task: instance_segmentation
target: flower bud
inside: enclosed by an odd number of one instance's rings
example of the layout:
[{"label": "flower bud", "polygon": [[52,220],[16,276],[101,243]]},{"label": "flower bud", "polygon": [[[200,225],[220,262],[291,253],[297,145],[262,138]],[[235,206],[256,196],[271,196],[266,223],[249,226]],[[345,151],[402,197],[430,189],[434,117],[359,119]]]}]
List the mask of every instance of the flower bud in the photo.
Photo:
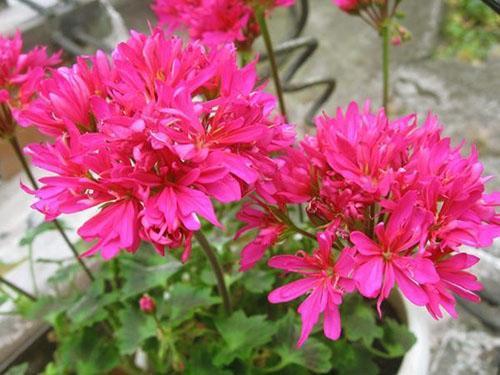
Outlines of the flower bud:
[{"label": "flower bud", "polygon": [[150,313],[154,313],[156,309],[156,304],[153,298],[146,294],[144,294],[141,298],[139,302],[140,309],[145,313],[150,314]]},{"label": "flower bud", "polygon": [[15,122],[13,118],[12,113],[7,103],[0,103],[0,139],[6,139],[10,138],[13,134],[15,129]]}]

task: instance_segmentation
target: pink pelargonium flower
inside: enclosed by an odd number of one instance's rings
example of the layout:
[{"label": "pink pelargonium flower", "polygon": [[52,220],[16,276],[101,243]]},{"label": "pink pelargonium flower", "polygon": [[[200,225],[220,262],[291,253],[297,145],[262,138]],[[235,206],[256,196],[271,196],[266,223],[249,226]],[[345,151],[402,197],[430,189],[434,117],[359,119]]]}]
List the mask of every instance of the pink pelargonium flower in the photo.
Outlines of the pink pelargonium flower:
[{"label": "pink pelargonium flower", "polygon": [[273,246],[278,241],[280,236],[283,234],[287,227],[280,221],[276,217],[273,213],[266,209],[266,205],[260,205],[263,209],[258,209],[254,206],[247,204],[236,214],[236,218],[247,224],[236,233],[235,239],[239,238],[242,234],[253,229],[258,229],[258,235],[248,244],[241,250],[240,261],[240,271],[246,271],[252,268],[264,255],[265,251]]},{"label": "pink pelargonium flower", "polygon": [[482,290],[482,285],[475,276],[465,271],[474,265],[480,260],[477,257],[464,253],[453,254],[451,250],[444,252],[437,249],[431,251],[430,260],[434,262],[438,274],[440,279],[437,283],[426,284],[423,286],[428,298],[427,309],[434,319],[438,319],[443,317],[441,306],[452,317],[456,319],[458,315],[455,308],[456,302],[453,293],[463,298],[476,303],[480,303],[480,298],[475,292]]},{"label": "pink pelargonium flower", "polygon": [[408,192],[399,202],[396,208],[391,214],[387,224],[381,223],[376,226],[375,231],[378,242],[371,240],[365,233],[357,231],[351,233],[350,238],[356,249],[356,266],[354,272],[354,279],[361,294],[366,297],[373,298],[378,297],[377,307],[381,315],[380,306],[383,300],[387,298],[396,282],[403,294],[403,295],[416,305],[423,306],[430,302],[422,284],[437,283],[439,278],[433,263],[419,254],[419,250],[415,248],[425,243],[427,239],[429,225],[432,221],[432,216],[424,210],[416,206],[417,200],[417,192]]},{"label": "pink pelargonium flower", "polygon": [[48,55],[46,51],[46,47],[36,47],[26,53],[22,53],[23,43],[19,30],[11,39],[0,35],[0,102],[8,102],[11,108],[18,108],[30,101],[35,93],[38,89],[38,84],[45,74],[45,68],[60,64],[60,52],[53,55]]},{"label": "pink pelargonium flower", "polygon": [[344,293],[354,290],[354,284],[349,277],[354,265],[351,249],[344,249],[338,259],[334,261],[332,257],[332,233],[324,232],[317,235],[319,248],[310,255],[302,251],[295,255],[279,255],[271,258],[268,263],[270,267],[300,274],[302,278],[280,287],[271,292],[268,297],[270,303],[279,303],[288,302],[308,293],[307,298],[301,303],[298,309],[302,319],[302,328],[300,337],[297,344],[298,347],[302,346],[309,336],[321,313],[325,314],[323,326],[325,336],[333,340],[339,339],[341,332],[341,325],[339,309]]},{"label": "pink pelargonium flower", "polygon": [[61,214],[78,212],[91,207],[100,206],[102,210],[80,228],[79,233],[85,240],[97,242],[85,255],[90,255],[100,251],[107,260],[122,251],[136,252],[140,240],[149,241],[161,255],[166,250],[184,246],[183,261],[189,257],[193,233],[201,228],[201,219],[220,227],[214,209],[213,200],[223,203],[235,202],[253,190],[262,171],[274,167],[273,157],[280,155],[294,140],[294,131],[274,113],[275,99],[261,87],[256,87],[257,77],[254,63],[238,68],[235,48],[229,45],[209,50],[197,42],[184,45],[180,38],[166,36],[164,32],[158,29],[148,35],[132,32],[131,38],[117,47],[110,57],[100,52],[93,56],[80,59],[71,68],[61,68],[41,83],[39,97],[23,110],[23,119],[54,139],[53,143],[30,145],[26,150],[35,165],[54,174],[40,179],[41,187],[34,194],[37,199],[33,207],[45,214],[47,220],[52,220]]},{"label": "pink pelargonium flower", "polygon": [[157,16],[160,24],[166,26],[170,31],[182,27],[186,29],[192,39],[201,40],[206,44],[216,46],[222,43],[235,43],[240,49],[248,49],[259,34],[259,27],[254,15],[254,7],[264,7],[270,9],[277,7],[287,7],[293,4],[295,0],[182,0],[178,1],[162,0],[157,0],[153,3],[152,8]]}]

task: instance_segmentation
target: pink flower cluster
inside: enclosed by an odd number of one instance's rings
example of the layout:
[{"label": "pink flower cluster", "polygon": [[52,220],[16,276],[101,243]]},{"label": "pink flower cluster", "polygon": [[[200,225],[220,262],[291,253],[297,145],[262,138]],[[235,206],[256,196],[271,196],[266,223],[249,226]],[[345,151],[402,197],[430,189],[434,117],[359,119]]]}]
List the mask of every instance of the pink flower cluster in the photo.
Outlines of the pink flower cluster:
[{"label": "pink flower cluster", "polygon": [[254,40],[260,33],[254,12],[255,7],[264,7],[264,9],[270,9],[281,6],[289,7],[293,4],[295,0],[183,0],[179,1],[163,0],[156,0],[152,7],[158,18],[160,24],[166,26],[170,31],[182,27],[188,31],[191,40],[202,40],[205,44],[217,46],[222,43],[235,43],[240,49],[246,49],[250,47]]},{"label": "pink flower cluster", "polygon": [[20,32],[17,32],[13,37],[9,38],[0,35],[0,136],[2,137],[13,131],[14,124],[12,120],[11,116],[17,117],[18,112],[20,108],[31,100],[37,89],[39,83],[45,74],[45,68],[56,65],[60,62],[60,53],[49,56],[46,51],[46,47],[36,47],[27,53],[22,53],[23,43]]},{"label": "pink flower cluster", "polygon": [[290,149],[287,155],[278,159],[274,171],[265,175],[258,186],[256,203],[243,209],[239,216],[247,225],[243,230],[259,228],[259,235],[242,251],[241,268],[248,269],[261,258],[266,250],[289,233],[300,229],[290,220],[289,208],[298,203],[304,204],[309,219],[306,235],[315,231],[320,247],[311,254],[302,251],[295,255],[279,255],[269,259],[269,266],[301,275],[301,279],[279,288],[269,295],[270,303],[286,302],[305,294],[309,295],[298,308],[304,322],[299,345],[307,338],[320,313],[324,312],[324,330],[327,337],[334,339],[340,336],[340,320],[338,309],[343,294],[356,290],[365,297],[377,299],[378,309],[397,284],[405,297],[417,306],[425,306],[434,319],[442,317],[442,308],[455,318],[455,295],[474,301],[480,300],[476,293],[482,286],[467,270],[479,260],[461,251],[461,246],[488,247],[500,233],[500,193],[487,194],[484,187],[489,177],[482,177],[483,169],[474,147],[468,156],[462,156],[462,146],[452,147],[450,139],[443,137],[437,118],[430,114],[420,127],[414,114],[389,121],[383,110],[372,113],[368,104],[362,109],[352,102],[344,113],[340,108],[335,118],[324,115],[316,119],[317,135],[306,137],[299,147]]},{"label": "pink flower cluster", "polygon": [[236,51],[230,45],[209,51],[197,42],[185,44],[177,37],[166,37],[162,31],[156,30],[149,36],[134,32],[128,41],[120,44],[110,58],[101,52],[89,57],[78,59],[75,65],[58,69],[39,86],[40,94],[22,114],[23,124],[33,124],[43,133],[53,137],[52,143],[30,145],[26,150],[35,165],[54,174],[40,179],[42,187],[33,193],[39,200],[33,205],[50,220],[64,214],[77,212],[100,205],[100,211],[77,231],[86,241],[97,241],[85,256],[100,252],[105,259],[113,258],[121,250],[136,252],[142,239],[151,243],[163,255],[165,248],[184,246],[183,260],[189,256],[193,232],[201,228],[200,216],[215,226],[220,226],[211,199],[224,203],[237,201],[254,188],[260,170],[265,170],[272,162],[270,155],[288,147],[294,141],[294,131],[278,116],[274,116],[275,99],[256,85],[256,75],[254,63],[239,70],[236,63]]}]

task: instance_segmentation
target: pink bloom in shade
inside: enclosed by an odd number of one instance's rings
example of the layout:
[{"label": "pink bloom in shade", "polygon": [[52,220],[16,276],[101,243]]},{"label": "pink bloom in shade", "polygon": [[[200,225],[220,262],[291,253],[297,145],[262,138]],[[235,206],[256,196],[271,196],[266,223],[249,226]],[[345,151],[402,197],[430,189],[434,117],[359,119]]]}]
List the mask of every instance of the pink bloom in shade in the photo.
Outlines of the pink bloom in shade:
[{"label": "pink bloom in shade", "polygon": [[44,77],[46,68],[56,65],[60,62],[60,53],[49,56],[46,51],[46,47],[36,47],[26,53],[22,53],[23,42],[20,32],[17,32],[11,39],[0,35],[0,102],[8,102],[11,109],[16,109],[30,101],[38,89],[39,82]]},{"label": "pink bloom in shade", "polygon": [[412,303],[422,306],[427,304],[429,300],[422,285],[440,281],[432,261],[421,256],[416,248],[425,243],[428,229],[431,222],[429,213],[417,206],[417,193],[412,191],[403,196],[395,209],[390,215],[387,225],[381,223],[376,226],[375,231],[378,242],[374,241],[361,232],[355,231],[351,233],[350,238],[357,252],[354,276],[358,289],[363,296],[371,298],[378,298],[377,307],[381,315],[380,304],[388,297],[396,282],[402,292]]},{"label": "pink bloom in shade", "polygon": [[424,289],[428,297],[429,302],[425,306],[434,319],[438,319],[443,317],[441,306],[454,318],[458,317],[455,307],[456,301],[453,294],[476,303],[480,303],[480,297],[475,292],[480,291],[482,286],[475,276],[465,270],[476,264],[480,259],[476,257],[465,253],[452,254],[451,249],[445,252],[435,251],[431,254],[430,258],[435,264],[436,270],[440,278],[439,282],[430,284],[425,284]]},{"label": "pink bloom in shade", "polygon": [[349,12],[356,11],[359,5],[360,1],[358,0],[332,0],[332,3],[337,6],[344,11]]},{"label": "pink bloom in shade", "polygon": [[302,330],[297,346],[302,346],[309,336],[321,313],[324,314],[323,328],[325,336],[333,340],[339,339],[341,332],[341,326],[339,309],[344,293],[352,291],[354,287],[352,280],[348,278],[354,265],[351,249],[344,249],[338,259],[334,261],[332,257],[332,234],[324,232],[317,235],[319,248],[310,255],[302,251],[295,255],[280,255],[272,257],[268,263],[270,267],[300,274],[302,278],[280,287],[269,293],[268,300],[272,303],[281,303],[293,300],[307,293],[307,298],[300,304],[298,310],[302,319]]},{"label": "pink bloom in shade", "polygon": [[96,96],[103,97],[107,96],[107,89],[103,81],[105,80],[114,81],[114,76],[107,57],[103,52],[97,52],[95,56],[88,58],[92,64],[90,68],[87,59],[77,58],[77,62],[72,68],[62,67],[52,72],[52,77],[41,82],[39,96],[29,107],[20,112],[20,123],[24,126],[36,125],[40,132],[52,136],[57,136],[67,132],[77,131],[82,132],[95,131],[97,124],[91,110],[91,97]]},{"label": "pink bloom in shade", "polygon": [[262,211],[251,205],[246,204],[235,217],[246,224],[243,228],[238,231],[234,239],[236,239],[246,232],[254,229],[258,229],[258,234],[255,239],[245,246],[241,252],[240,259],[241,271],[246,271],[253,267],[264,255],[265,251],[274,245],[279,239],[280,235],[284,233],[286,226],[277,219],[272,212],[266,210],[266,206],[262,204]]},{"label": "pink bloom in shade", "polygon": [[156,303],[154,299],[145,293],[140,299],[139,302],[139,306],[141,310],[145,313],[150,314],[155,312],[156,308]]},{"label": "pink bloom in shade", "polygon": [[152,6],[160,24],[165,26],[171,31],[180,27],[185,28],[193,40],[200,40],[209,45],[217,46],[223,43],[235,43],[240,49],[248,49],[260,32],[255,16],[253,7],[258,6],[270,10],[276,7],[288,7],[294,4],[294,0],[180,0],[176,1],[166,0],[156,0]]}]

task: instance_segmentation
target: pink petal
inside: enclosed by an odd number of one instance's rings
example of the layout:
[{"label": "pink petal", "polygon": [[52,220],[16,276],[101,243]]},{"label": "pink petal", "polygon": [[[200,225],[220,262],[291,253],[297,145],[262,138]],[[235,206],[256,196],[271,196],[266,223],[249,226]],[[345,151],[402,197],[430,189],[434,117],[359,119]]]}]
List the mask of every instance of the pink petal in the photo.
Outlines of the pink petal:
[{"label": "pink petal", "polygon": [[336,340],[340,337],[341,333],[341,322],[339,310],[338,306],[330,302],[324,312],[324,332],[325,336],[332,340]]},{"label": "pink petal", "polygon": [[372,255],[377,255],[381,253],[381,248],[374,242],[363,233],[358,231],[351,232],[350,238],[353,243],[355,247],[361,254],[369,256]]},{"label": "pink petal", "polygon": [[299,306],[298,311],[301,315],[302,323],[301,335],[296,346],[301,347],[309,336],[314,326],[317,322],[321,313],[325,310],[327,299],[326,294],[322,287],[316,287],[313,291]]},{"label": "pink petal", "polygon": [[279,303],[288,302],[297,298],[302,295],[306,293],[313,288],[319,283],[318,279],[314,278],[303,278],[305,279],[300,279],[280,287],[274,290],[268,295],[268,299],[270,303]]},{"label": "pink petal", "polygon": [[366,297],[372,298],[378,295],[382,286],[384,266],[384,260],[378,257],[372,257],[371,259],[361,265],[356,269],[354,274],[354,278],[357,284],[359,290],[362,295]]},{"label": "pink petal", "polygon": [[401,291],[405,297],[413,303],[418,306],[423,306],[427,304],[429,300],[427,294],[423,290],[421,286],[419,285],[407,275],[398,268],[394,267],[396,281]]}]

